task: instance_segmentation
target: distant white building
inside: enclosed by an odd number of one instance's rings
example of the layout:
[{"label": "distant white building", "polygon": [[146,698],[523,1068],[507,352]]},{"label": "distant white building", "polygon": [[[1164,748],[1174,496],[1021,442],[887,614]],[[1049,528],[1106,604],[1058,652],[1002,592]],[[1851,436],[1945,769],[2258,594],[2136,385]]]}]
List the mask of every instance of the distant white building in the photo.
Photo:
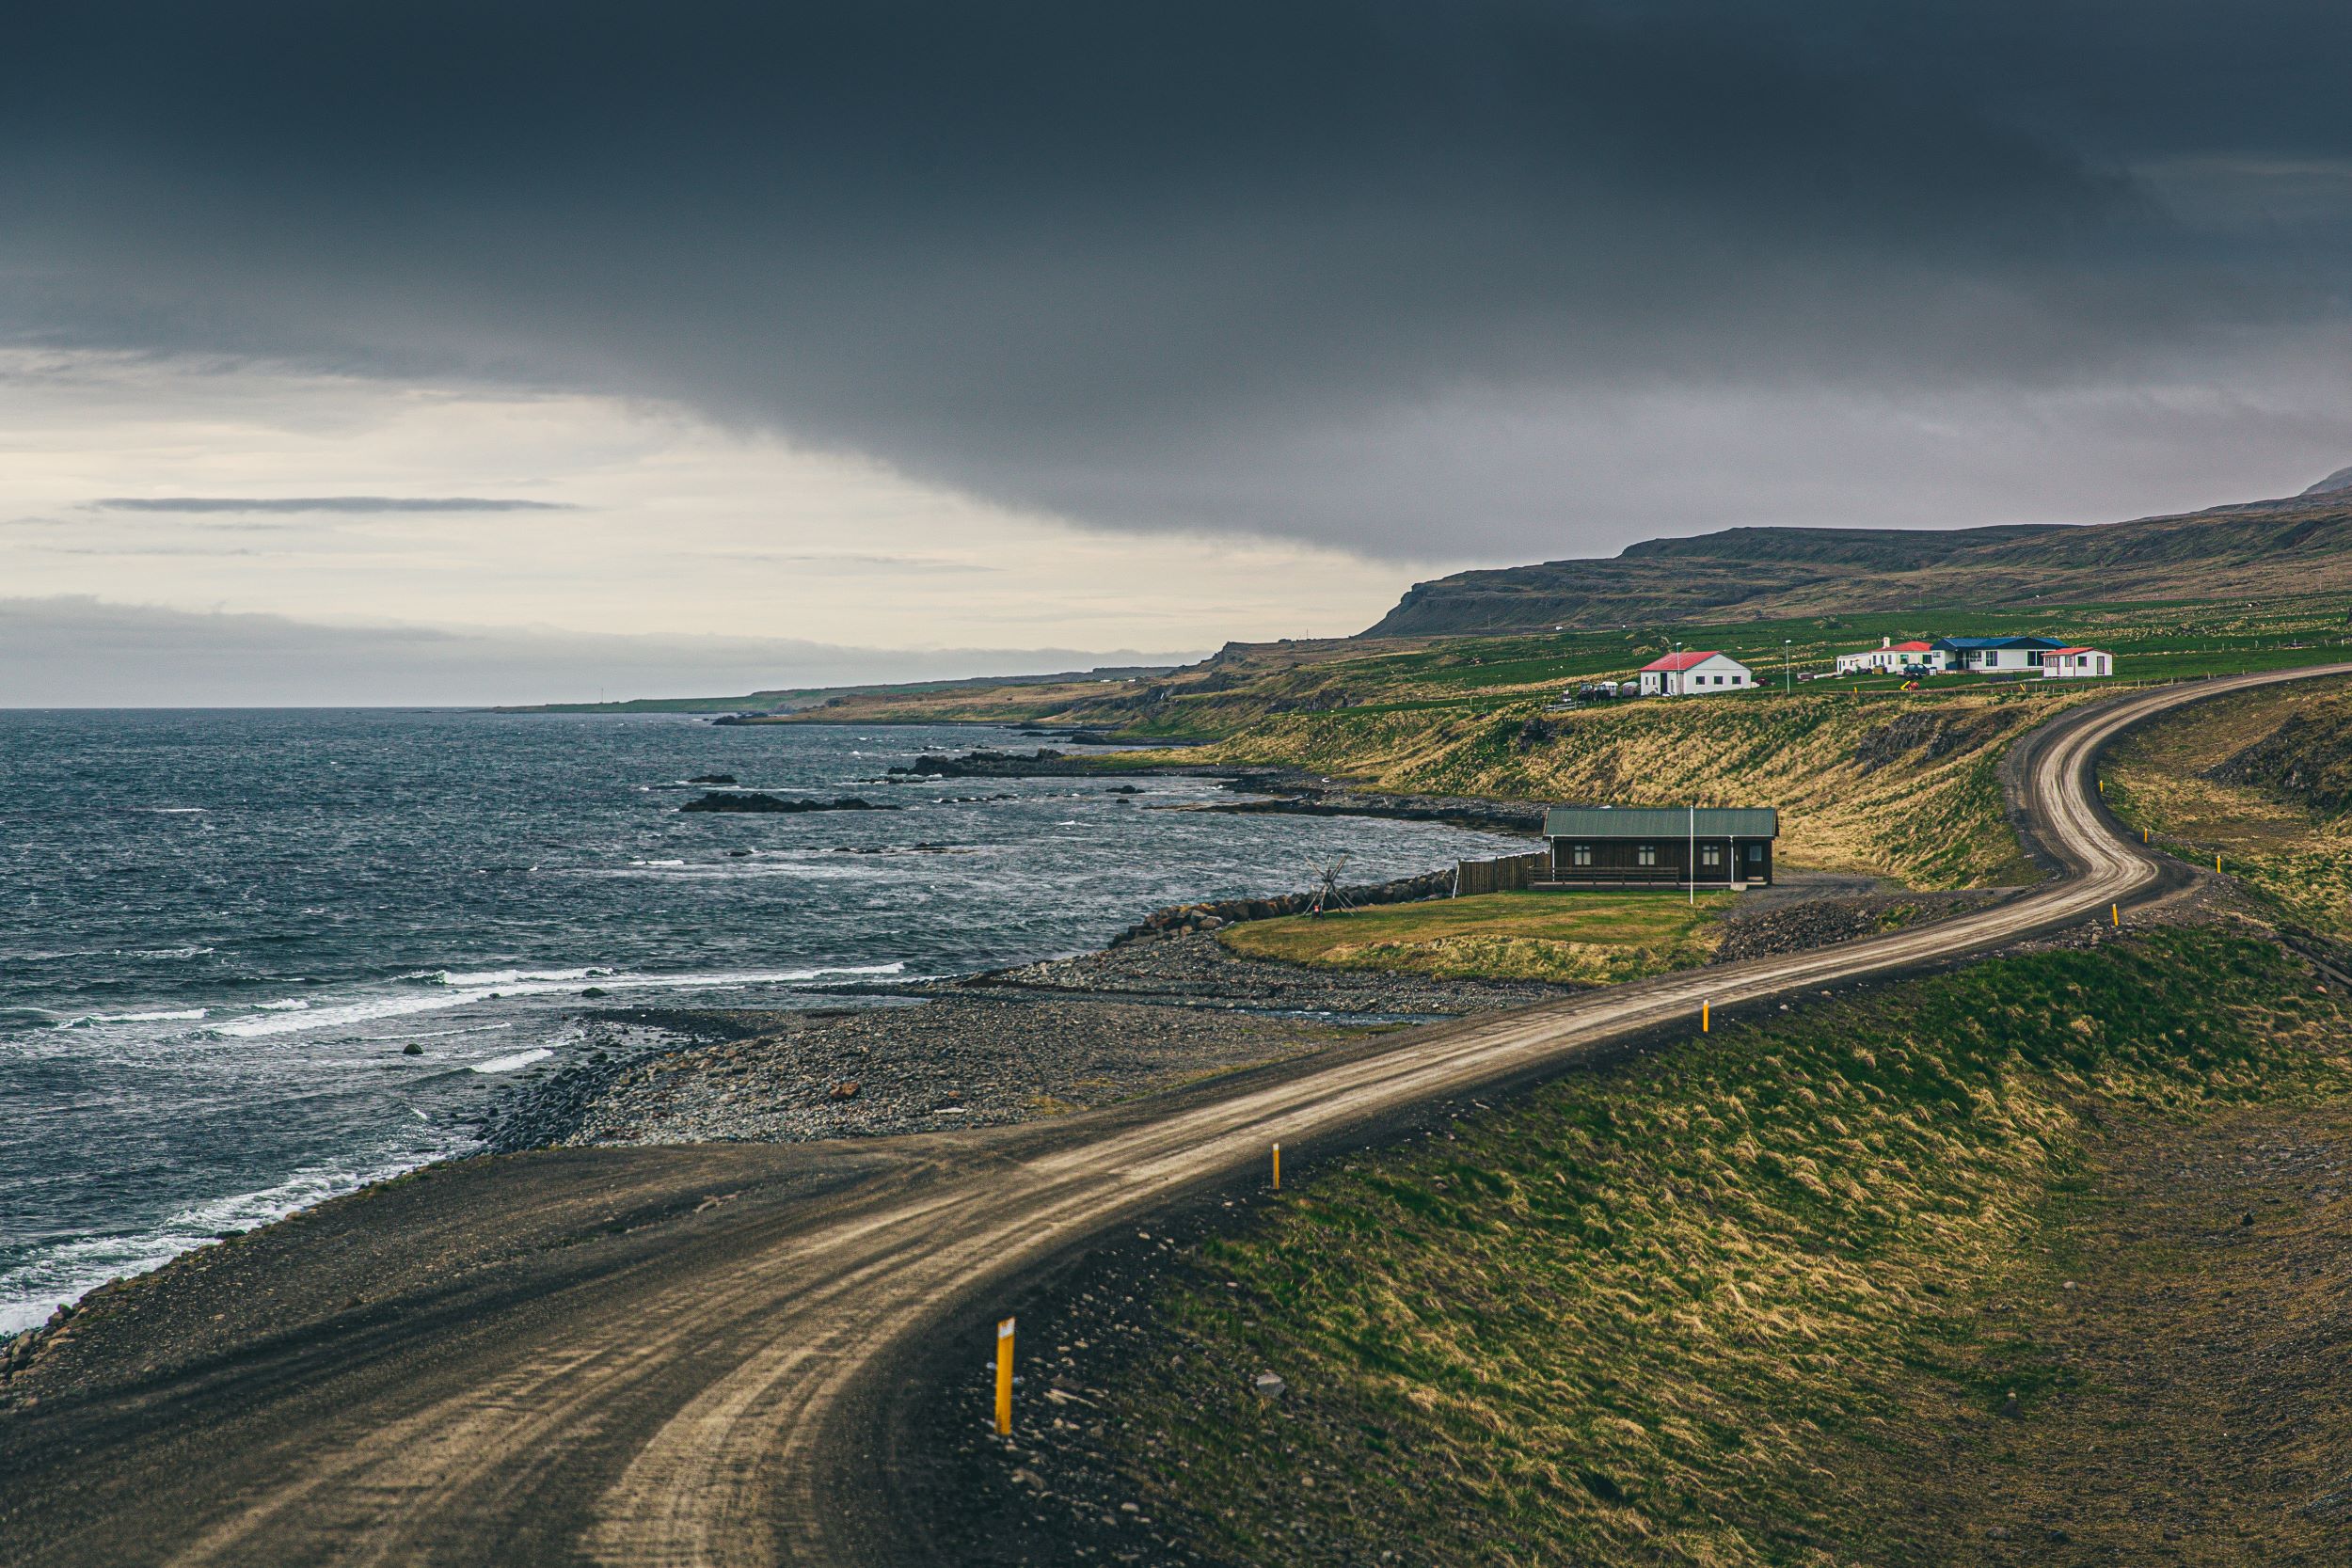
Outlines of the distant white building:
[{"label": "distant white building", "polygon": [[1927,641],[1914,640],[1896,644],[1891,638],[1883,638],[1879,648],[1836,656],[1836,665],[1838,675],[1856,673],[1892,673],[1906,670],[1921,670],[1939,673],[1947,667],[1947,656],[1943,650]]},{"label": "distant white building", "polygon": [[2041,666],[2043,678],[2096,678],[2109,676],[2113,671],[2113,657],[2105,651],[2085,647],[2064,647],[2043,652]]},{"label": "distant white building", "polygon": [[1689,651],[1665,656],[1642,668],[1639,674],[1642,696],[1721,694],[1751,689],[1756,684],[1750,669],[1718,651]]}]

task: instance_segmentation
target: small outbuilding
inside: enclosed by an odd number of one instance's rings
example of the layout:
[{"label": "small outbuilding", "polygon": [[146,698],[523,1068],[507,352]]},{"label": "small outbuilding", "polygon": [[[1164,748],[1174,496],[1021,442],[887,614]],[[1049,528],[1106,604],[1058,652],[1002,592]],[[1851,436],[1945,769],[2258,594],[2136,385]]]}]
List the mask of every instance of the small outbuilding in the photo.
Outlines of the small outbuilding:
[{"label": "small outbuilding", "polygon": [[1774,808],[1613,807],[1553,807],[1546,813],[1544,832],[1551,854],[1549,874],[1537,886],[1684,885],[1739,887],[1772,885],[1778,814]]},{"label": "small outbuilding", "polygon": [[2097,678],[2109,676],[2113,671],[2113,657],[2105,651],[2085,647],[2065,647],[2044,652],[2042,663],[2042,673],[2044,678]]},{"label": "small outbuilding", "polygon": [[1645,697],[1705,694],[1722,694],[1753,689],[1756,680],[1748,667],[1717,651],[1688,651],[1671,654],[1644,666],[1639,673],[1641,694]]}]

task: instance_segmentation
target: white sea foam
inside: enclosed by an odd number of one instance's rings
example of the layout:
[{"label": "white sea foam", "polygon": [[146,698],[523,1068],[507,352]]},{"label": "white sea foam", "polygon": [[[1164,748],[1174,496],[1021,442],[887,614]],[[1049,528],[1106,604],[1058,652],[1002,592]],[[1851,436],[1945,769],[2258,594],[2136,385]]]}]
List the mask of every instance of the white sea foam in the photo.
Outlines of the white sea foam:
[{"label": "white sea foam", "polygon": [[681,867],[689,863],[683,859],[651,859],[647,860],[633,860],[628,863],[631,866],[645,867]]},{"label": "white sea foam", "polygon": [[187,1022],[203,1020],[209,1009],[199,1008],[85,1015],[62,1022],[57,1027],[70,1028],[94,1024],[156,1022]]},{"label": "white sea foam", "polygon": [[[145,1273],[229,1231],[247,1229],[414,1167],[437,1154],[428,1148],[408,1159],[359,1169],[322,1166],[307,1168],[265,1188],[230,1195],[179,1210],[150,1230],[130,1235],[94,1236],[56,1245],[32,1263],[0,1275],[0,1336],[40,1325],[56,1307],[76,1299],[106,1281]],[[437,1152],[455,1152],[466,1145],[448,1141]]]},{"label": "white sea foam", "polygon": [[483,998],[486,991],[453,991],[438,994],[379,997],[341,1005],[233,1020],[214,1026],[211,1033],[229,1037],[256,1037],[360,1023],[374,1020],[441,1010]]},{"label": "white sea foam", "polygon": [[290,1011],[306,1010],[311,1007],[311,1002],[305,999],[283,999],[282,1000],[256,1004],[257,1010],[269,1011]]},{"label": "white sea foam", "polygon": [[[447,974],[450,984],[432,992],[381,995],[351,1003],[264,1016],[249,1016],[215,1024],[210,1032],[224,1037],[249,1038],[344,1026],[458,1007],[489,1000],[579,992],[594,986],[606,990],[728,989],[765,985],[793,985],[829,978],[900,975],[906,971],[903,961],[876,965],[676,974],[628,975],[592,968],[539,972],[501,971],[463,974],[442,972],[410,977],[437,979]],[[486,978],[512,974],[514,980]]]},{"label": "white sea foam", "polygon": [[447,971],[431,972],[407,977],[430,979],[446,986],[466,987],[504,986],[529,981],[556,982],[581,980],[613,974],[609,967],[585,966],[575,968],[542,970],[509,969],[471,972]]},{"label": "white sea foam", "polygon": [[871,857],[834,857],[836,863],[785,861],[778,850],[763,861],[749,856],[670,865],[650,863],[603,866],[577,866],[551,868],[563,875],[596,879],[638,879],[654,878],[723,881],[779,877],[810,880],[839,880],[867,879],[880,875],[878,868],[862,863]]},{"label": "white sea foam", "polygon": [[553,1056],[553,1052],[547,1048],[533,1048],[469,1065],[475,1073],[491,1074],[512,1071]]}]

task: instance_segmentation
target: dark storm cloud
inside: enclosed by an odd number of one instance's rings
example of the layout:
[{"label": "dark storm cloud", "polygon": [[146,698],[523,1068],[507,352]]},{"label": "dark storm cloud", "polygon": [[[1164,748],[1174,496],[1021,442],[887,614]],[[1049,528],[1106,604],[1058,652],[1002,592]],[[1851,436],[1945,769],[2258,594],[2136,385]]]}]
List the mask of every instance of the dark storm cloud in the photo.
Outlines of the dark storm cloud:
[{"label": "dark storm cloud", "polygon": [[462,497],[392,497],[352,495],[284,498],[197,497],[104,498],[88,503],[94,509],[116,512],[183,514],[339,514],[349,515],[554,512],[578,510],[570,503]]},{"label": "dark storm cloud", "polygon": [[[2352,122],[2337,106],[2352,12],[2286,0],[2208,6],[1562,4],[1041,4],[326,6],[222,2],[47,7],[18,19],[0,124],[0,310],[30,338],[274,354],[389,372],[451,370],[687,399],[723,418],[880,456],[916,473],[1104,525],[1168,523],[1291,532],[1421,555],[1510,547],[1610,479],[1605,452],[1550,468],[1542,428],[1506,439],[1460,409],[1486,398],[1575,410],[1597,399],[1825,396],[1885,402],[2022,389],[2178,386],[2342,324]],[[1651,423],[1625,462],[1675,451],[1674,425]]]}]

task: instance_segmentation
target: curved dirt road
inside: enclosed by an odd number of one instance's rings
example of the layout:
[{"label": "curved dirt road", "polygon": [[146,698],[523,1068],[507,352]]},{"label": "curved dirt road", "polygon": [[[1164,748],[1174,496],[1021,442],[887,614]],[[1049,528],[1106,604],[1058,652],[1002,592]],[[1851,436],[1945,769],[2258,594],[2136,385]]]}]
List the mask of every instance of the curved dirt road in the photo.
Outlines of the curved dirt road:
[{"label": "curved dirt road", "polygon": [[1038,1126],[866,1145],[566,1151],[471,1163],[321,1210],[166,1271],[167,1285],[111,1292],[23,1383],[40,1402],[0,1416],[0,1560],[24,1564],[898,1564],[921,1557],[891,1505],[903,1370],[947,1324],[982,1324],[1011,1282],[1125,1220],[1258,1166],[1272,1140],[1306,1154],[1474,1089],[1545,1074],[1663,1032],[1693,1028],[1702,999],[1720,1009],[1949,961],[2148,896],[2188,874],[2112,832],[2087,779],[2100,747],[2154,711],[2268,680],[2352,672],[2335,667],[2161,689],[2068,713],[2020,743],[2010,783],[2031,835],[2066,874],[2020,896],[1951,921],[1827,949],[1664,977],[1527,1011],[1416,1031],[1136,1104]]}]

